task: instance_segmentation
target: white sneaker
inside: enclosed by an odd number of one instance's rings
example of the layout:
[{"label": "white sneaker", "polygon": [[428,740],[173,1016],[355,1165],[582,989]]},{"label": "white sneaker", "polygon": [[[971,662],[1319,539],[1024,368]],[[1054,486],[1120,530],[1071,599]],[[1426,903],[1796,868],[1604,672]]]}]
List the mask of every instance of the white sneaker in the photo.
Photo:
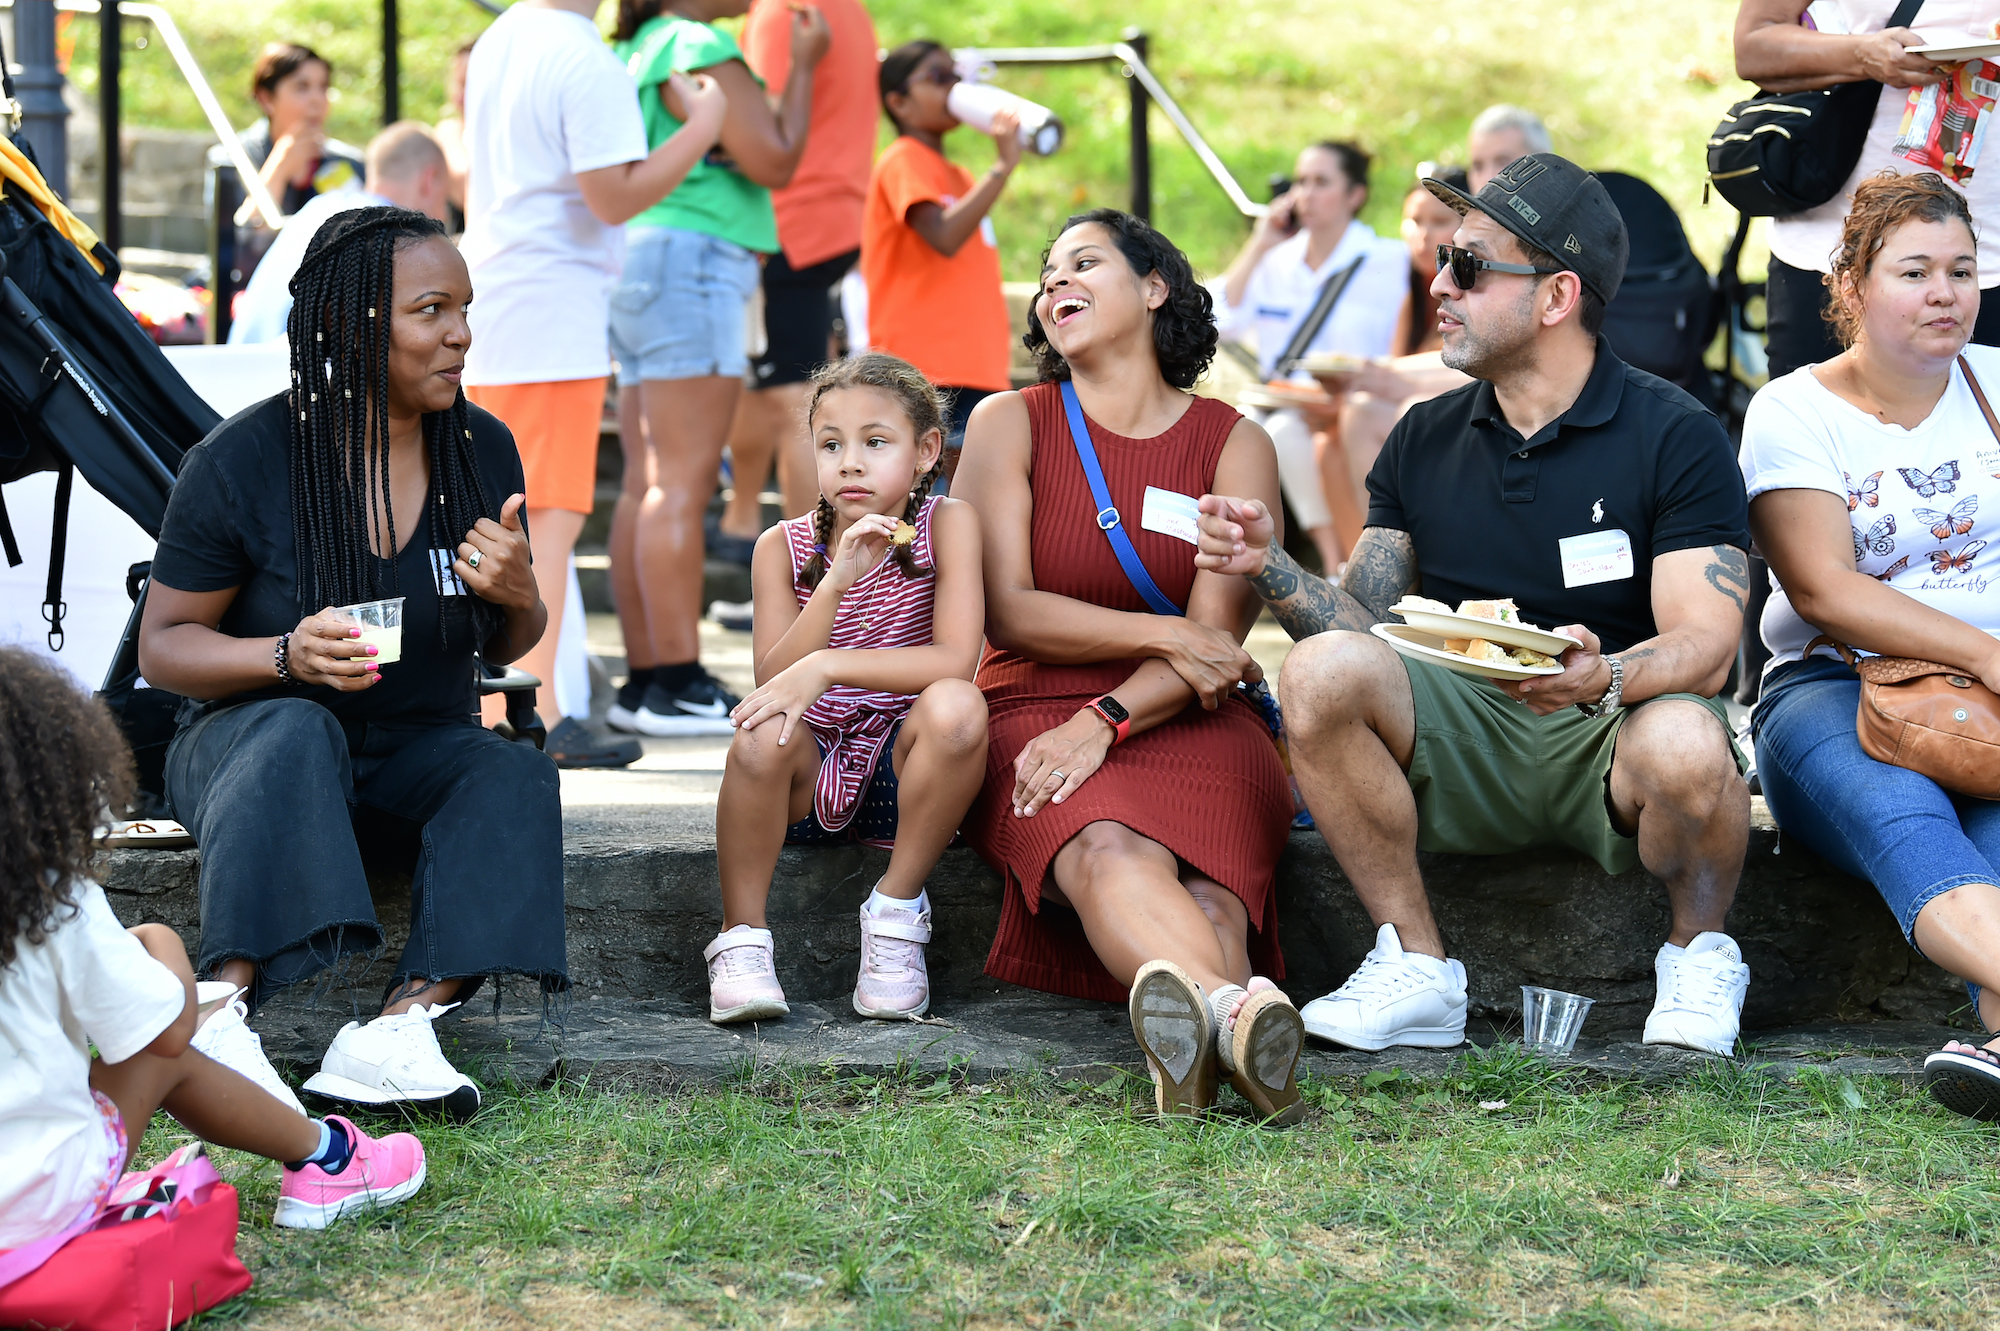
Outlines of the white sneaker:
[{"label": "white sneaker", "polygon": [[1378,931],[1376,946],[1339,990],[1308,1003],[1300,1012],[1307,1033],[1352,1048],[1375,1052],[1393,1045],[1442,1048],[1463,1044],[1467,1007],[1466,975],[1462,964],[1404,952],[1395,925],[1384,923]]},{"label": "white sneaker", "polygon": [[285,1105],[303,1115],[306,1111],[294,1092],[275,1070],[262,1049],[260,1036],[247,1025],[247,1006],[239,997],[218,1008],[198,1029],[190,1042],[193,1048],[250,1080]]},{"label": "white sneaker", "polygon": [[376,1106],[400,1103],[434,1104],[452,1118],[467,1120],[479,1109],[480,1094],[473,1082],[444,1059],[431,1023],[458,1004],[415,1005],[406,1013],[378,1017],[364,1025],[351,1021],[336,1035],[323,1060],[321,1070],[305,1083],[305,1090],[337,1100]]},{"label": "white sneaker", "polygon": [[1676,1045],[1727,1057],[1733,1055],[1740,1028],[1740,1014],[1751,974],[1734,940],[1726,934],[1711,931],[1698,934],[1683,951],[1664,944],[1656,956],[1657,999],[1644,1029],[1643,1043]]}]

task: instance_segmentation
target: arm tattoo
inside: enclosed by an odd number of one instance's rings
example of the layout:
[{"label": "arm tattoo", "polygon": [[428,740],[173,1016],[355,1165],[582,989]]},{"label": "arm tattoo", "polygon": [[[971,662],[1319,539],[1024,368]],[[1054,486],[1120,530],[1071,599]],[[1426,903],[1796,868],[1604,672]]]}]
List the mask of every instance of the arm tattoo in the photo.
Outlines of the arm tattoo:
[{"label": "arm tattoo", "polygon": [[1748,556],[1741,550],[1729,545],[1718,545],[1711,548],[1711,560],[1705,568],[1704,575],[1709,585],[1732,602],[1740,613],[1745,612],[1750,585]]},{"label": "arm tattoo", "polygon": [[1264,570],[1248,579],[1294,641],[1334,629],[1362,632],[1385,617],[1386,608],[1415,586],[1415,572],[1410,537],[1405,533],[1368,528],[1350,560],[1341,588],[1303,570],[1286,552],[1275,546],[1268,552]]}]

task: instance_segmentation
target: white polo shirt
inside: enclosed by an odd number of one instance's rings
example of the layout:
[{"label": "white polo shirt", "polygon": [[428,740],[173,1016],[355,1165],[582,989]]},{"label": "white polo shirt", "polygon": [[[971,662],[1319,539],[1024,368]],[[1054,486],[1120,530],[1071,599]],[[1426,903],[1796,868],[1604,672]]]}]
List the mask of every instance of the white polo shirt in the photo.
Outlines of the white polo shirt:
[{"label": "white polo shirt", "polygon": [[1389,356],[1401,308],[1408,291],[1409,255],[1401,241],[1379,237],[1369,226],[1358,220],[1351,222],[1332,252],[1316,270],[1305,262],[1309,236],[1303,231],[1269,250],[1251,274],[1241,305],[1228,304],[1224,282],[1214,284],[1217,323],[1223,337],[1237,339],[1254,334],[1262,376],[1272,378],[1276,361],[1313,306],[1326,279],[1357,259],[1363,260],[1306,351],[1337,352],[1366,357]]}]

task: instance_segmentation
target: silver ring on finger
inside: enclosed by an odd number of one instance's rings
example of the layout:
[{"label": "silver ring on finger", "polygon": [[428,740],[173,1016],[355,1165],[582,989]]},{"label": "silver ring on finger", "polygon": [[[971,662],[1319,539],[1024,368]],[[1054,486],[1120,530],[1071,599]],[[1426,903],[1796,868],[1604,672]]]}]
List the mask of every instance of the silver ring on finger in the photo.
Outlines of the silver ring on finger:
[{"label": "silver ring on finger", "polygon": [[469,568],[479,569],[482,558],[482,552],[475,547],[466,557],[466,562]]},{"label": "silver ring on finger", "polygon": [[1065,773],[1059,769],[1052,769],[1050,773],[1050,777],[1059,781],[1065,779]]}]

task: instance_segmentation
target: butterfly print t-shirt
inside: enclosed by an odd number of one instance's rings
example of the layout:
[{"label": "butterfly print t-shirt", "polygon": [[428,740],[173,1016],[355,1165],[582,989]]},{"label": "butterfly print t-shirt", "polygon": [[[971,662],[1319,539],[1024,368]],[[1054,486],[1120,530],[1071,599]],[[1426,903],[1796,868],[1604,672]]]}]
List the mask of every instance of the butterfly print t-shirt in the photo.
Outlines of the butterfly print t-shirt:
[{"label": "butterfly print t-shirt", "polygon": [[[1740,461],[1750,497],[1781,489],[1818,489],[1840,497],[1848,508],[1856,568],[1943,612],[2000,637],[2000,594],[2000,551],[2000,446],[1960,368],[1954,366],[1949,387],[1927,419],[1911,430],[1881,421],[1830,391],[1807,366],[1771,382],[1756,395],[1746,416]],[[1798,617],[1773,573],[1772,594],[1760,626],[1774,665],[1797,660],[1819,630]],[[1968,346],[1965,355],[1990,401],[2000,402],[2000,348]]]}]

